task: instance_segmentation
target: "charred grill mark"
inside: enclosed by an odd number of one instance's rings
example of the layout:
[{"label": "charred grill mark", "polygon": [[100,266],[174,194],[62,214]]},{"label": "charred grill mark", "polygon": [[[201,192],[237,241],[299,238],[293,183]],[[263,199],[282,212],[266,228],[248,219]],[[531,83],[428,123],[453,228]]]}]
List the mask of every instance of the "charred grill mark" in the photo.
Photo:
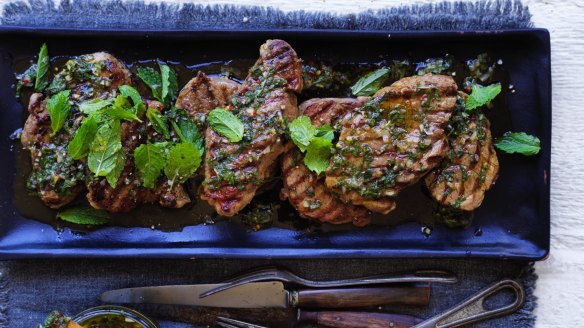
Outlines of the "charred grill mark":
[{"label": "charred grill mark", "polygon": [[[303,163],[303,156],[293,144],[289,143],[282,160],[281,166],[284,185],[280,194],[283,200],[287,198],[292,206],[297,210],[301,217],[334,224],[351,223],[357,226],[363,226],[369,223],[369,213],[365,208],[349,204],[345,204],[326,188],[323,176],[319,177],[308,169]],[[313,99],[300,104],[299,108],[303,115],[308,116],[316,127],[326,124],[334,125],[339,118],[361,106],[362,102],[355,99],[326,98],[322,99]]]},{"label": "charred grill mark", "polygon": [[362,205],[373,211],[388,213],[396,204],[387,198],[395,197],[402,189],[416,182],[426,173],[439,164],[446,153],[448,147],[444,130],[456,101],[457,87],[451,77],[427,75],[404,78],[385,88],[378,91],[370,101],[357,111],[343,118],[340,138],[336,146],[339,150],[333,157],[332,163],[326,173],[326,183],[329,188],[336,189],[344,201]]},{"label": "charred grill mark", "polygon": [[[449,153],[440,168],[436,169],[427,176],[425,182],[433,198],[438,202],[444,205],[467,211],[475,210],[482,203],[485,193],[495,183],[498,173],[498,160],[493,146],[488,119],[482,114],[473,113],[467,120],[463,130],[459,131],[449,139],[450,147]],[[480,134],[484,137],[476,139]]]},{"label": "charred grill mark", "polygon": [[277,159],[284,149],[280,135],[284,130],[284,116],[291,120],[297,116],[296,96],[291,91],[299,91],[302,86],[300,61],[294,51],[286,42],[279,40],[268,40],[260,49],[260,57],[232,99],[234,113],[245,124],[244,140],[233,144],[209,127],[206,132],[206,147],[204,192],[201,198],[208,201],[220,215],[233,216],[249,203],[261,185],[268,180],[273,173],[273,169]]}]

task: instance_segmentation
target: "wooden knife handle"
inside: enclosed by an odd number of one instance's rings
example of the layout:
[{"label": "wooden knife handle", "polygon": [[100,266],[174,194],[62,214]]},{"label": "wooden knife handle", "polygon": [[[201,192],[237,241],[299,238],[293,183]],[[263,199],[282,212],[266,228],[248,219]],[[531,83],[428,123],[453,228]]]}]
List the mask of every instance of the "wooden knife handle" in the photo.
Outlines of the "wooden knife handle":
[{"label": "wooden knife handle", "polygon": [[385,313],[363,312],[324,311],[318,312],[304,311],[300,310],[298,313],[298,322],[305,322],[316,323],[325,327],[346,328],[409,328],[421,322],[423,320],[413,316]]},{"label": "wooden knife handle", "polygon": [[301,290],[296,292],[292,292],[292,305],[296,307],[307,308],[347,308],[364,307],[384,305],[410,305],[419,306],[428,305],[430,298],[430,285],[424,285],[422,286],[397,286],[381,287],[359,288],[325,289],[321,289]]}]

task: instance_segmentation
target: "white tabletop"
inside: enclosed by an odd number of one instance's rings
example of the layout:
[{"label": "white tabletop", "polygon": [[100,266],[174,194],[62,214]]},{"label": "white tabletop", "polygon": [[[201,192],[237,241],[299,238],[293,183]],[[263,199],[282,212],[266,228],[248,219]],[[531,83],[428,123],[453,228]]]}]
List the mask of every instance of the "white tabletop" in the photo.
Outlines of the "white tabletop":
[{"label": "white tabletop", "polygon": [[[553,104],[551,190],[551,253],[547,260],[536,264],[536,271],[540,278],[537,282],[535,293],[538,298],[537,315],[537,327],[571,327],[578,318],[582,318],[584,311],[584,135],[584,107],[582,86],[584,71],[584,0],[523,0],[533,15],[533,21],[537,27],[547,28],[551,32],[552,54]],[[369,9],[377,9],[407,3],[440,2],[440,0],[412,1],[398,0],[293,0],[262,0],[261,5],[273,6],[286,11],[291,10],[323,11],[342,13],[353,13]],[[258,0],[168,0],[175,3],[197,2],[203,4],[232,4],[253,5],[258,4]],[[1,6],[11,0],[0,0]]]}]

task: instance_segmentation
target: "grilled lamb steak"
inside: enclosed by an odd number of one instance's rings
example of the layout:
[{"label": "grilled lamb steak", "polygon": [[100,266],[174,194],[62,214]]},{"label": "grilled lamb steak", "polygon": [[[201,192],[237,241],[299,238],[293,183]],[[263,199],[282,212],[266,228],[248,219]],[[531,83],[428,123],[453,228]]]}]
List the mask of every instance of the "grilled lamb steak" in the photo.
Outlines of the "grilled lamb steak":
[{"label": "grilled lamb steak", "polygon": [[231,104],[231,97],[240,84],[225,77],[209,77],[204,73],[199,71],[196,76],[187,83],[179,93],[175,106],[186,111],[192,119],[198,122],[205,122],[207,114],[216,107],[224,107]]},{"label": "grilled lamb steak", "polygon": [[344,117],[340,124],[341,128],[339,140],[326,173],[326,185],[346,203],[361,205],[372,211],[387,214],[395,208],[394,197],[404,188],[416,182],[424,175],[438,165],[444,157],[448,149],[448,144],[444,129],[455,106],[457,95],[457,85],[450,76],[429,75],[406,77],[380,90],[363,107]]},{"label": "grilled lamb steak", "polygon": [[492,141],[489,121],[484,114],[473,110],[468,117],[461,115],[465,113],[464,104],[465,94],[460,100],[451,120],[449,138],[450,149],[439,167],[426,176],[425,182],[433,198],[440,204],[467,211],[472,211],[481,205],[486,192],[495,182],[498,175],[499,162]]},{"label": "grilled lamb steak", "polygon": [[[31,96],[28,110],[30,114],[25,123],[21,139],[24,148],[31,150],[32,168],[32,173],[28,181],[28,188],[36,191],[43,202],[49,207],[55,209],[62,207],[74,199],[83,190],[84,166],[82,162],[73,160],[68,154],[67,145],[78,127],[82,119],[76,107],[80,101],[98,98],[106,98],[116,94],[118,86],[130,83],[130,73],[121,62],[108,53],[100,52],[81,56],[69,60],[55,77],[47,89],[47,94],[36,93]],[[46,105],[49,96],[65,89],[71,90],[71,98],[75,100],[72,106],[71,113],[63,128],[52,138],[51,121]]]},{"label": "grilled lamb steak", "polygon": [[[149,189],[142,186],[140,178],[135,173],[135,164],[132,155],[126,157],[125,166],[114,189],[104,178],[95,179],[87,184],[88,193],[86,198],[93,207],[106,210],[110,212],[129,212],[140,204],[158,202],[161,206],[172,208],[180,208],[189,203],[191,200],[183,185],[177,184],[170,186],[167,178],[163,176],[159,178],[154,189]],[[156,140],[157,132],[149,125],[135,121],[129,122],[123,121],[121,125],[121,135],[122,145],[125,154],[133,154],[135,150],[140,144],[145,143],[147,139]],[[165,109],[163,104],[157,101],[147,101],[147,107],[155,109],[162,113]],[[142,121],[146,122],[146,118],[142,117]]]},{"label": "grilled lamb steak", "polygon": [[256,192],[272,175],[278,158],[284,151],[282,135],[286,128],[285,120],[291,121],[297,116],[298,110],[294,92],[300,92],[302,88],[302,74],[301,61],[289,44],[281,40],[268,40],[260,49],[260,58],[250,70],[244,82],[232,99],[232,112],[243,122],[244,128],[243,140],[239,142],[231,142],[210,127],[206,129],[205,179],[203,183],[203,193],[201,198],[208,201],[221,216],[233,216],[250,203]]},{"label": "grilled lamb steak", "polygon": [[[318,175],[307,168],[303,162],[304,155],[300,151],[293,143],[289,142],[287,149],[282,158],[281,167],[283,182],[283,187],[280,194],[282,200],[288,199],[291,205],[297,210],[301,217],[334,224],[352,223],[357,226],[363,226],[369,223],[368,217],[369,213],[364,207],[345,204],[328,191],[324,183],[324,175]],[[299,105],[300,113],[310,118],[313,125],[318,127],[327,124],[334,126],[341,117],[362,106],[365,101],[349,98],[324,98],[308,100]]]},{"label": "grilled lamb steak", "polygon": [[[135,169],[133,158],[129,156],[121,176],[115,188],[111,187],[104,178],[95,180],[88,185],[89,192],[88,199],[93,207],[105,209],[111,212],[128,212],[135,208],[138,204],[156,202],[165,207],[174,208],[180,208],[191,202],[190,197],[182,184],[169,185],[167,177],[160,177],[154,190],[141,187],[140,179],[134,175]],[[181,91],[176,102],[176,107],[184,110],[193,120],[201,125],[206,121],[206,115],[217,106],[224,106],[230,101],[232,93],[239,84],[224,78],[209,78],[203,72],[198,72],[197,76],[189,81]],[[126,154],[131,154],[142,143],[148,139],[155,140],[160,137],[152,127],[135,121],[131,122],[122,122],[122,145]],[[165,109],[163,104],[157,101],[147,101],[148,107],[164,113]]]}]

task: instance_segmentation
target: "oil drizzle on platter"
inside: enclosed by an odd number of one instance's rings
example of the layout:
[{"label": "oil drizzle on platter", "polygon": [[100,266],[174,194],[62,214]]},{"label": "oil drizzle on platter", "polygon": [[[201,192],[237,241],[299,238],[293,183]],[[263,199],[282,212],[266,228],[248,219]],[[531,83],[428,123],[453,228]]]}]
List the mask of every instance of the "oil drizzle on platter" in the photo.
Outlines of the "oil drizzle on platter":
[{"label": "oil drizzle on platter", "polygon": [[[125,227],[147,227],[163,231],[180,231],[183,227],[200,224],[211,224],[228,218],[219,217],[207,203],[198,199],[197,192],[201,180],[200,176],[188,181],[192,203],[181,209],[168,209],[155,204],[144,204],[128,213],[110,213],[109,225]],[[259,206],[273,205],[276,210],[272,226],[303,231],[308,233],[327,232],[357,229],[350,224],[336,225],[319,223],[301,218],[287,201],[281,201],[278,196],[281,188],[281,179],[275,177],[274,181],[263,187],[253,201],[241,214],[229,219],[240,224],[245,220],[245,216]],[[429,196],[422,181],[400,192],[396,200],[398,208],[388,215],[371,214],[371,225],[395,225],[405,222],[419,222],[422,233],[428,238],[436,221],[434,214],[437,205]],[[26,179],[31,170],[30,157],[29,152],[23,149],[19,141],[14,141],[17,173],[14,184],[14,198],[15,206],[22,215],[48,224],[59,230],[68,227],[77,231],[99,229],[72,224],[56,219],[57,211],[46,207],[36,195],[29,194],[26,188]],[[248,68],[254,64],[252,60],[214,61],[188,66],[177,63],[168,63],[174,68],[178,75],[179,86],[183,86],[200,70],[211,76],[226,76],[240,83],[247,73]],[[340,63],[330,64],[333,70],[346,76],[345,85],[336,89],[317,88],[309,89],[299,95],[298,102],[317,97],[350,97],[349,88],[361,75],[378,67],[389,65],[389,59],[375,63]],[[511,124],[509,112],[506,108],[505,97],[497,97],[493,107],[486,114],[492,123],[493,135],[499,135],[510,128]],[[127,65],[134,74],[134,84],[142,94],[149,94],[148,88],[136,79],[137,66],[156,66],[156,60],[146,60]],[[460,86],[465,67],[463,62],[456,62],[451,70]],[[502,83],[504,91],[508,89],[508,75],[502,70],[497,70],[493,79]],[[15,61],[15,71],[22,72],[32,63],[31,57]],[[22,121],[26,120],[28,100],[32,92],[24,89],[20,97],[24,107]],[[68,57],[57,57],[52,59],[53,74],[67,61]],[[80,195],[74,204],[87,204],[86,198]]]}]

